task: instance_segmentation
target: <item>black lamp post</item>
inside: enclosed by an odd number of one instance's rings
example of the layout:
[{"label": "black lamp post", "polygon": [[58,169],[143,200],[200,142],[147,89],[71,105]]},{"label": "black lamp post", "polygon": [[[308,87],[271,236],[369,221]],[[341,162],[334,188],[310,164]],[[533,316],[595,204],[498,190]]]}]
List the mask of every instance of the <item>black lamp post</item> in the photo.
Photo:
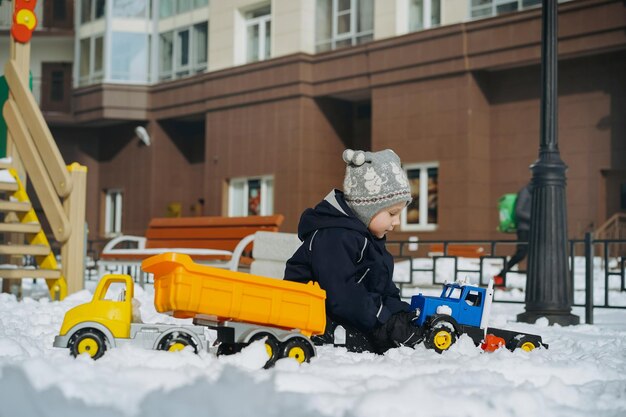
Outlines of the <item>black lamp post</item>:
[{"label": "black lamp post", "polygon": [[518,321],[533,323],[540,317],[546,317],[551,324],[570,325],[579,323],[579,317],[570,313],[573,302],[573,287],[568,275],[566,195],[566,178],[565,174],[567,167],[561,159],[558,147],[557,80],[558,55],[557,50],[557,0],[542,0],[542,64],[541,69],[542,81],[541,116],[539,159],[531,166],[533,187],[529,243],[528,272],[526,287],[526,311],[518,315]]}]

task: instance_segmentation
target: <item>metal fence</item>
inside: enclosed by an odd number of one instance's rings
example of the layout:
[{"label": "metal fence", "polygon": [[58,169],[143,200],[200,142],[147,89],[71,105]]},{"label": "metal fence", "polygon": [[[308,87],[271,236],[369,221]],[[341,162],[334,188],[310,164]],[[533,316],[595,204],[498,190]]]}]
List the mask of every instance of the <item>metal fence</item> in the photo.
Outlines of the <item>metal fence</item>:
[{"label": "metal fence", "polygon": [[[487,286],[490,278],[487,270],[502,266],[517,245],[528,243],[511,240],[426,240],[417,242],[413,241],[388,241],[388,247],[397,261],[408,260],[408,279],[395,279],[403,294],[410,293],[411,289],[427,286],[440,286],[446,281],[452,281],[469,276],[481,285]],[[626,309],[626,293],[617,303],[611,300],[611,295],[620,294],[626,292],[626,254],[623,249],[626,240],[610,239],[594,240],[591,233],[587,233],[584,239],[573,239],[568,241],[570,269],[569,279],[572,283],[572,290],[578,293],[573,299],[583,300],[572,305],[585,308],[585,323],[593,324],[593,308],[605,308]],[[460,267],[461,256],[454,254],[454,249],[465,246],[478,249],[472,263],[476,267],[472,269]],[[501,299],[496,296],[494,302],[525,304],[524,300]],[[525,276],[527,270],[517,269],[508,273]],[[427,284],[423,278],[424,274],[431,274]],[[604,275],[595,280],[598,269]],[[595,297],[597,289],[601,292],[603,298]],[[580,272],[581,268],[580,261],[584,262],[584,273]],[[448,260],[446,265],[442,267],[444,260]],[[433,247],[438,247],[437,251],[433,252]],[[441,275],[446,275],[442,280]],[[418,280],[418,274],[422,279]],[[578,285],[575,284],[578,277]]]},{"label": "metal fence", "polygon": [[[518,244],[524,245],[528,243],[514,240],[426,240],[418,242],[410,241],[387,241],[387,247],[397,262],[408,261],[408,276],[404,279],[394,279],[403,294],[408,293],[413,289],[428,287],[439,287],[446,281],[454,281],[460,278],[475,277],[474,281],[483,286],[487,285],[491,277],[489,271],[502,266]],[[571,287],[576,293],[574,307],[585,307],[585,322],[592,325],[594,308],[626,309],[626,253],[615,248],[626,248],[626,240],[609,239],[595,240],[589,232],[584,239],[572,239],[568,241],[569,249]],[[86,280],[98,280],[103,273],[122,273],[132,275],[139,285],[153,284],[152,276],[141,271],[138,266],[116,266],[103,270],[95,260],[85,273]],[[472,247],[477,254],[471,261],[473,269],[461,267],[468,259],[453,253],[460,247]],[[493,302],[525,304],[524,300],[504,299],[497,292]],[[526,270],[519,268],[508,273],[525,281]],[[615,303],[610,295],[623,294],[622,303]],[[431,275],[427,281],[417,279],[418,275]],[[597,280],[593,280],[597,271],[604,275]],[[437,252],[432,251],[433,247],[437,247]]]}]

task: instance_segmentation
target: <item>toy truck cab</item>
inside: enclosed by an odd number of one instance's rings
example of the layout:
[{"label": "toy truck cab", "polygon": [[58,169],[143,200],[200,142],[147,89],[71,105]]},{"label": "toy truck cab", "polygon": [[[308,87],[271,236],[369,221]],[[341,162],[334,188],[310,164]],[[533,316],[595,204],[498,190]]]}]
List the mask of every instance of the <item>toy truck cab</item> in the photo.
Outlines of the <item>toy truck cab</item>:
[{"label": "toy truck cab", "polygon": [[[88,321],[100,328],[106,328],[112,337],[117,338],[129,337],[132,318],[132,299],[134,295],[134,286],[131,277],[127,275],[107,275],[101,280],[96,289],[91,302],[80,305],[73,308],[66,313],[59,335],[64,335],[81,323]],[[111,284],[118,283],[123,284],[123,288],[118,300],[105,299]]]},{"label": "toy truck cab", "polygon": [[[207,345],[203,327],[199,326],[137,323],[133,321],[133,306],[134,284],[130,276],[111,274],[103,277],[99,283],[90,302],[76,306],[67,312],[60,330],[60,334],[55,337],[53,347],[70,348],[70,353],[75,356],[86,353],[94,359],[100,358],[108,348],[119,346],[126,343],[137,345],[144,348],[162,350],[179,350],[187,346],[192,346],[197,353],[201,349],[207,349]],[[116,300],[106,298],[112,284],[122,284],[123,288],[119,296]]]},{"label": "toy truck cab", "polygon": [[419,311],[419,317],[417,323],[422,327],[428,319],[436,315],[447,315],[453,318],[457,324],[483,328],[488,317],[491,301],[492,288],[482,288],[456,282],[454,283],[445,283],[440,297],[425,296],[420,294],[411,298],[411,308]]}]

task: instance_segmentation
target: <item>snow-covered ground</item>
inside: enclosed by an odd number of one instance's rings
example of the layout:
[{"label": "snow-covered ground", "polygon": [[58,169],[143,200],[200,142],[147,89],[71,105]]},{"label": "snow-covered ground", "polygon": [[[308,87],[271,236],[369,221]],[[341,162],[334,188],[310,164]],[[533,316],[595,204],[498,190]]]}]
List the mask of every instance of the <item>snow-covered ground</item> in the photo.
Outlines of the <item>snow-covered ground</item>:
[{"label": "snow-covered ground", "polygon": [[[12,295],[0,294],[0,417],[29,416],[282,416],[481,416],[626,416],[626,310],[596,309],[595,324],[568,327],[548,326],[545,318],[533,325],[514,322],[516,315],[523,311],[523,305],[496,303],[492,313],[492,325],[541,335],[550,348],[530,352],[501,350],[485,354],[464,335],[449,351],[440,355],[423,347],[393,349],[383,356],[349,353],[340,348],[322,347],[310,364],[297,365],[292,359],[281,359],[272,370],[261,369],[266,359],[264,346],[259,341],[236,355],[217,357],[207,353],[149,351],[128,346],[107,351],[104,357],[96,361],[86,357],[71,358],[67,349],[52,348],[52,342],[68,309],[91,299],[91,291],[85,290],[58,302],[28,298],[18,302]],[[175,319],[157,313],[152,305],[153,289],[136,288],[135,296],[141,303],[141,314],[144,322],[167,322]],[[521,290],[497,293],[500,297],[524,295]],[[616,301],[624,301],[624,295],[613,289]],[[584,311],[578,308],[573,311],[584,321]],[[27,288],[27,293],[37,294],[38,288]]]}]

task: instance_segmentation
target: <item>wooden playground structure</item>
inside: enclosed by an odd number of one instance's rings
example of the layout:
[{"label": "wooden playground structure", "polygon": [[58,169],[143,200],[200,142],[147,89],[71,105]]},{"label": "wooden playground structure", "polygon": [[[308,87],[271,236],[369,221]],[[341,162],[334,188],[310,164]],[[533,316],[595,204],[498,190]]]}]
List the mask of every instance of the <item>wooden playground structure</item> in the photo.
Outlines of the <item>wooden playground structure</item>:
[{"label": "wooden playground structure", "polygon": [[[38,105],[29,87],[30,39],[37,24],[37,18],[34,12],[36,0],[14,0],[14,10],[10,44],[10,57],[4,68],[4,74],[9,90],[8,98],[1,109],[7,126],[7,158],[0,161],[0,170],[5,170],[7,174],[0,177],[0,211],[4,213],[4,219],[0,223],[0,234],[5,236],[0,248],[0,255],[9,256],[12,267],[0,267],[0,277],[3,281],[3,291],[9,291],[14,283],[24,278],[45,278],[52,299],[62,299],[69,293],[83,289],[85,246],[86,167],[76,163],[66,166]],[[26,180],[31,182],[42,208],[53,237],[61,246],[60,268],[26,190]],[[34,257],[36,268],[22,266],[27,255]]]}]

